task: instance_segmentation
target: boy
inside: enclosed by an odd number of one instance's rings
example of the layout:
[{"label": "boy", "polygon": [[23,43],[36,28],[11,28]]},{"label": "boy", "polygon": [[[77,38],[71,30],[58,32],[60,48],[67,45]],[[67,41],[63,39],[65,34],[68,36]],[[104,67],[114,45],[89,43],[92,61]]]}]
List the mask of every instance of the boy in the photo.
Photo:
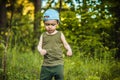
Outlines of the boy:
[{"label": "boy", "polygon": [[52,80],[53,76],[55,80],[64,80],[63,71],[63,57],[62,50],[62,46],[63,44],[66,50],[67,50],[67,54],[68,56],[72,56],[72,51],[64,36],[62,32],[56,30],[56,28],[58,25],[60,21],[59,18],[59,14],[56,10],[52,9],[48,9],[43,15],[43,21],[45,26],[46,32],[45,32],[40,36],[40,40],[38,46],[38,50],[40,53],[40,54],[44,56],[43,64],[41,68],[40,79],[41,80]]}]

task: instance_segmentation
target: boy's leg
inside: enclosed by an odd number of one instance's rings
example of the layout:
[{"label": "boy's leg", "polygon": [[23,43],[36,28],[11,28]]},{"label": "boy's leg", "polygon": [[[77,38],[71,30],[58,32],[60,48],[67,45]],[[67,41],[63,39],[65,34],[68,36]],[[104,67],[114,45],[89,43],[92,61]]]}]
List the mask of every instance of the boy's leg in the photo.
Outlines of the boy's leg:
[{"label": "boy's leg", "polygon": [[52,80],[52,76],[49,68],[45,66],[42,66],[41,69],[40,76],[40,80]]},{"label": "boy's leg", "polygon": [[55,75],[54,73],[55,80],[64,80],[64,72],[63,65],[59,65],[55,67],[57,68],[53,69],[55,70]]}]

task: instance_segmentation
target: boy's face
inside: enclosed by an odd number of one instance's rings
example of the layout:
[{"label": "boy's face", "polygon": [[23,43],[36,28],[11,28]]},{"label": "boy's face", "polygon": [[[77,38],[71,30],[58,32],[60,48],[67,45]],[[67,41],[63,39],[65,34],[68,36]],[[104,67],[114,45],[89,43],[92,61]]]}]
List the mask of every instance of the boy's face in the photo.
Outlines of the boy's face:
[{"label": "boy's face", "polygon": [[49,21],[44,21],[45,29],[46,29],[48,33],[53,33],[56,29],[56,28],[58,25],[58,21],[56,20],[47,20]]}]

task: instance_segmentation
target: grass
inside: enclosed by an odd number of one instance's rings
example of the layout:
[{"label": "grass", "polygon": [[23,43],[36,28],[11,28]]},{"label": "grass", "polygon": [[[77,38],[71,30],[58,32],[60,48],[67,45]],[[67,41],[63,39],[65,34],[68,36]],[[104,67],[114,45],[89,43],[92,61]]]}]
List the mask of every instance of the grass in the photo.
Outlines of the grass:
[{"label": "grass", "polygon": [[[71,57],[64,57],[65,64],[64,65],[64,72],[65,80],[115,80],[120,79],[119,74],[120,70],[120,66],[116,65],[116,64],[114,60],[110,61],[106,59],[95,59],[88,57],[82,57],[78,55],[74,55]],[[40,66],[41,68],[42,61],[42,57],[37,51],[34,53],[30,51],[31,52],[24,52],[26,53],[19,52],[15,49],[8,51],[7,58],[7,70],[8,80],[39,80]],[[117,66],[117,70],[118,72],[116,74],[119,76],[112,77],[113,73],[112,70],[115,73],[116,66]],[[118,64],[120,64],[119,61]]]},{"label": "grass", "polygon": [[38,80],[39,78],[39,74],[41,62],[41,59],[42,57],[38,55],[40,54],[36,53],[38,54],[30,52],[26,53],[22,53],[15,51],[17,50],[12,50],[12,52],[8,53],[7,64],[7,68],[8,80]]}]

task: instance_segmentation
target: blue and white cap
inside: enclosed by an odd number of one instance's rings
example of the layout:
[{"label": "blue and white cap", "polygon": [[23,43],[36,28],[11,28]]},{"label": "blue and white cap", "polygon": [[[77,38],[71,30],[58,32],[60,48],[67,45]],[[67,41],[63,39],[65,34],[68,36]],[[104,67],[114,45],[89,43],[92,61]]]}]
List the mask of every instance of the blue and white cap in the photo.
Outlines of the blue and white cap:
[{"label": "blue and white cap", "polygon": [[47,9],[43,15],[43,19],[44,21],[49,20],[58,20],[60,23],[59,15],[58,11],[57,11],[53,9],[48,9],[48,11]]}]

